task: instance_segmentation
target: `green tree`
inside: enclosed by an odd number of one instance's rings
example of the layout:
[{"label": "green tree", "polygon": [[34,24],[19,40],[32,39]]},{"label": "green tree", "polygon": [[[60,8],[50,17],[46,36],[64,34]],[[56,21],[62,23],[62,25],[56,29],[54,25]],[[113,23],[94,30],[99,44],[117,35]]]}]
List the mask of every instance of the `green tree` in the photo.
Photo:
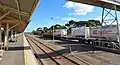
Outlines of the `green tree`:
[{"label": "green tree", "polygon": [[49,29],[47,27],[43,27],[43,32],[47,32]]},{"label": "green tree", "polygon": [[34,30],[31,32],[35,35],[38,35],[38,32]]},{"label": "green tree", "polygon": [[90,25],[91,26],[100,26],[101,24],[99,20],[88,20],[88,21]]},{"label": "green tree", "polygon": [[52,25],[52,26],[48,29],[53,30],[53,26],[54,26],[54,29],[65,29],[67,28],[63,25],[55,24],[57,25]]},{"label": "green tree", "polygon": [[70,20],[68,24],[71,26],[69,27],[74,27],[76,22],[77,21],[71,20]]},{"label": "green tree", "polygon": [[62,25],[61,24],[61,29],[67,29],[66,26]]},{"label": "green tree", "polygon": [[61,29],[61,25],[57,24],[55,26],[54,24],[54,29]]},{"label": "green tree", "polygon": [[80,27],[86,25],[88,27],[92,26],[90,27],[94,26],[98,26],[101,25],[99,20],[89,20],[87,21],[81,21],[75,22],[74,27]]},{"label": "green tree", "polygon": [[88,25],[87,21],[78,21],[77,23],[76,21],[74,27],[80,27],[85,25],[88,26]]},{"label": "green tree", "polygon": [[101,25],[99,20],[94,20],[82,21],[77,21],[71,20],[66,24],[64,25],[67,27],[68,31],[68,33],[71,33],[71,28],[79,27],[87,25],[85,26],[89,27],[92,26],[90,27],[94,26],[98,26]]},{"label": "green tree", "polygon": [[74,28],[76,23],[76,21],[72,20],[71,20],[66,24],[65,25],[67,29],[68,34],[72,33],[71,32],[71,28]]},{"label": "green tree", "polygon": [[38,27],[36,31],[41,31],[42,29],[40,26],[39,29]]},{"label": "green tree", "polygon": [[68,23],[64,25],[67,27],[70,27],[70,24]]},{"label": "green tree", "polygon": [[42,35],[43,33],[43,31],[41,27],[37,28],[36,31],[37,35]]}]

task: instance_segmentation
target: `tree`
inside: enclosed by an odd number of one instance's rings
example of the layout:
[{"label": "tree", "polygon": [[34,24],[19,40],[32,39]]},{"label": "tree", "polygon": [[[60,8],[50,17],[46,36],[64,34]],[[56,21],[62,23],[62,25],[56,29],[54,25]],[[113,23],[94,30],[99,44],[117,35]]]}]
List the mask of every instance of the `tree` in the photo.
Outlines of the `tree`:
[{"label": "tree", "polygon": [[71,32],[71,28],[74,28],[75,26],[76,21],[72,20],[71,20],[66,24],[65,25],[67,29],[68,34],[72,33]]},{"label": "tree", "polygon": [[57,24],[55,26],[54,24],[54,29],[61,29],[61,25]]},{"label": "tree", "polygon": [[38,32],[34,30],[31,32],[35,35],[38,35]]},{"label": "tree", "polygon": [[63,25],[55,24],[57,25],[52,25],[52,26],[48,29],[53,30],[53,26],[54,26],[54,29],[65,29],[67,28]]},{"label": "tree", "polygon": [[43,27],[43,32],[47,32],[49,29],[47,27]]},{"label": "tree", "polygon": [[71,28],[74,27],[75,27],[75,25],[76,21],[72,20],[70,20],[68,24],[69,24]]},{"label": "tree", "polygon": [[41,31],[42,29],[40,26],[39,29],[38,27],[36,31]]},{"label": "tree", "polygon": [[71,25],[72,25],[77,21],[71,20],[70,20],[69,23]]},{"label": "tree", "polygon": [[61,29],[67,29],[66,26],[62,25],[61,24]]},{"label": "tree", "polygon": [[42,35],[43,33],[43,31],[41,27],[37,28],[36,31],[37,35]]},{"label": "tree", "polygon": [[102,25],[101,24],[99,20],[94,20],[82,21],[78,21],[70,20],[69,22],[64,25],[60,25],[60,24],[53,25],[49,28],[45,27],[43,27],[43,29],[40,27],[35,30],[37,31],[33,30],[32,33],[36,35],[40,35],[43,34],[43,33],[48,31],[49,30],[53,30],[53,26],[55,30],[56,29],[67,29],[68,30],[68,34],[71,33],[71,28],[79,27],[87,25],[85,26],[89,27]]},{"label": "tree", "polygon": [[70,24],[68,23],[64,25],[67,27],[70,27]]},{"label": "tree", "polygon": [[74,27],[79,27],[87,25],[85,26],[87,27],[91,27],[89,26],[93,27],[91,26],[97,26],[101,25],[100,21],[98,20],[90,20],[86,21],[81,21],[75,22]]},{"label": "tree", "polygon": [[80,27],[85,25],[88,26],[88,25],[87,21],[78,21],[77,23],[76,21],[74,27]]},{"label": "tree", "polygon": [[91,26],[100,26],[101,24],[99,20],[88,20],[88,21],[90,25]]}]

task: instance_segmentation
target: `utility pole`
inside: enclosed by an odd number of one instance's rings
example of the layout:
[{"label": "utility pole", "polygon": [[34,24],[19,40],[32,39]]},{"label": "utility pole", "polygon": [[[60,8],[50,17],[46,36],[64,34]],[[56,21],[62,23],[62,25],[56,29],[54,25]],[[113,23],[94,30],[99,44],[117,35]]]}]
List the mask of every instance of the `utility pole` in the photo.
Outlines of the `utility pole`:
[{"label": "utility pole", "polygon": [[[53,31],[52,29],[53,33],[53,39],[52,43],[54,43],[54,24],[53,26]],[[53,20],[52,16],[50,19]]]},{"label": "utility pole", "polygon": [[53,44],[54,42],[54,24],[53,26]]}]

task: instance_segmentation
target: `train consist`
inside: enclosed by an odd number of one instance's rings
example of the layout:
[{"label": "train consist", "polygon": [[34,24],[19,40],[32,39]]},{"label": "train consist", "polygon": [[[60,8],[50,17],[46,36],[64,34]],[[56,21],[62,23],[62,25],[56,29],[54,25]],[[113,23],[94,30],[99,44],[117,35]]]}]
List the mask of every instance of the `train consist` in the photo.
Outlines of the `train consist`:
[{"label": "train consist", "polygon": [[[115,35],[119,32],[117,32],[117,28],[116,27],[118,26],[115,25],[111,25],[113,26],[104,26],[100,27],[102,26],[88,27],[83,27],[85,26],[77,28],[72,28],[72,30],[70,36],[68,34],[69,37],[74,38],[82,38],[89,39],[91,38],[94,39],[92,38],[96,39],[100,38],[106,40],[113,41],[117,41],[115,42],[119,41],[117,39],[117,35]],[[54,32],[54,36],[57,37],[63,37],[67,36],[67,29],[55,29]],[[51,30],[46,32],[45,31],[44,36],[52,37],[53,35],[53,30]]]},{"label": "train consist", "polygon": [[68,35],[67,34],[67,29],[55,29],[53,34],[53,30],[50,30],[44,33],[43,35],[46,37],[52,37],[54,33],[55,38],[56,37],[60,37]]},{"label": "train consist", "polygon": [[[60,29],[54,30],[54,35],[57,39],[58,38],[65,40],[77,40],[82,43],[87,43],[92,44],[90,43],[97,45],[109,46],[113,46],[114,48],[114,45],[118,47],[119,47],[118,36],[117,37],[118,32],[117,27],[116,25],[113,25],[109,26],[102,26],[88,27],[83,26],[83,27],[76,28],[72,28],[71,33],[70,35],[67,35],[67,29]],[[51,37],[53,36],[53,32],[51,31],[49,31],[45,33],[44,32],[44,36]]]},{"label": "train consist", "polygon": [[[117,34],[118,34],[118,30],[116,25],[113,25],[109,26],[102,26],[90,27],[86,27],[72,28],[71,36],[67,38],[67,40],[68,39],[72,40],[71,39],[77,40],[81,43],[86,43],[94,45],[95,45],[99,46],[97,45],[101,46],[110,47],[120,49],[119,40]],[[65,39],[66,39],[65,37],[62,38]]]}]

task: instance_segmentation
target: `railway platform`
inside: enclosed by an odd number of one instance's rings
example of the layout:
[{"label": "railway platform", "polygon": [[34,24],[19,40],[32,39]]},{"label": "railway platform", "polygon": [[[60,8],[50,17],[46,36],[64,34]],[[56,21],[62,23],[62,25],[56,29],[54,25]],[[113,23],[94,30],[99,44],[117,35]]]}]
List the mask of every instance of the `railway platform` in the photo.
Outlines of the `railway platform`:
[{"label": "railway platform", "polygon": [[36,58],[35,58],[33,53],[32,52],[28,43],[23,33],[20,33],[22,34],[18,34],[16,37],[17,42],[16,40],[16,42],[9,42],[8,48],[9,49],[1,52],[3,53],[0,60],[0,65],[38,65]]}]

